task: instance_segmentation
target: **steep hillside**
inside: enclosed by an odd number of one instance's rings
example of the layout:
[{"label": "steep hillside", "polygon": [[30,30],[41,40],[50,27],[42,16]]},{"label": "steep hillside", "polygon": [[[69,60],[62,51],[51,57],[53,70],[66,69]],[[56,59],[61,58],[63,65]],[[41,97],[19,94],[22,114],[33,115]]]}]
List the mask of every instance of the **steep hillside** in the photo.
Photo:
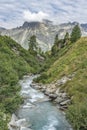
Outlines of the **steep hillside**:
[{"label": "steep hillside", "polygon": [[23,77],[21,76],[34,72],[32,73],[36,73],[40,67],[39,63],[36,57],[30,54],[29,51],[27,51],[24,49],[13,40],[9,37],[5,36],[0,36],[0,130],[7,130],[7,123],[10,117],[10,114],[14,112],[18,107],[22,101],[22,98],[19,96],[18,92],[20,91],[20,87],[18,83],[19,79]]},{"label": "steep hillside", "polygon": [[62,56],[56,60],[47,72],[46,74],[48,75],[52,75],[48,77],[48,81],[46,78],[46,82],[50,82],[55,81],[60,78],[64,75],[68,75],[73,73],[74,72],[78,73],[82,68],[82,70],[86,69],[87,57],[87,38],[81,38],[78,42],[74,43],[73,44],[67,53]]},{"label": "steep hillside", "polygon": [[[67,112],[67,116],[72,124],[73,128],[76,130],[86,130],[87,128],[87,37],[83,37],[75,43],[73,43],[69,50],[63,55],[54,62],[48,70],[49,71],[45,72],[41,78],[41,80],[39,77],[39,82],[50,83],[52,82],[56,83],[61,79],[64,77],[68,77],[70,80],[67,81],[63,84],[56,86],[61,88],[59,89],[62,90],[66,92],[71,99],[71,104],[68,108]],[[73,74],[73,78],[72,76]]]},{"label": "steep hillside", "polygon": [[[77,23],[78,22],[74,22],[70,23],[72,22],[56,25],[54,25],[51,21],[45,20],[42,22],[25,22],[22,26],[12,29],[7,30],[5,29],[1,30],[3,29],[0,30],[1,35],[5,35],[9,36],[19,43],[20,45],[26,49],[28,49],[28,42],[30,41],[28,41],[31,35],[36,35],[38,44],[38,46],[42,48],[43,52],[44,51],[50,50],[54,42],[54,38],[57,33],[61,39],[62,38],[63,38],[66,32],[67,32],[71,33],[72,29]],[[87,35],[87,28],[86,24],[81,24],[80,27],[81,27],[82,35],[85,36]]]}]

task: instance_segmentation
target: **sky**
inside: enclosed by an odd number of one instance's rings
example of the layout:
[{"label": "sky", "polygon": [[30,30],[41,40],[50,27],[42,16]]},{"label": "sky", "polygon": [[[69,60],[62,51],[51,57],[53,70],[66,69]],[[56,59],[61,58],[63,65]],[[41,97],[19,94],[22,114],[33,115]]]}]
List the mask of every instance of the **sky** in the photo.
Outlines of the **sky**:
[{"label": "sky", "polygon": [[58,24],[68,22],[73,22],[75,21],[81,23],[87,23],[87,0],[0,0],[0,27],[10,28],[14,28],[18,26],[20,26],[26,21],[42,21],[44,19],[48,19],[54,22],[54,24]]}]

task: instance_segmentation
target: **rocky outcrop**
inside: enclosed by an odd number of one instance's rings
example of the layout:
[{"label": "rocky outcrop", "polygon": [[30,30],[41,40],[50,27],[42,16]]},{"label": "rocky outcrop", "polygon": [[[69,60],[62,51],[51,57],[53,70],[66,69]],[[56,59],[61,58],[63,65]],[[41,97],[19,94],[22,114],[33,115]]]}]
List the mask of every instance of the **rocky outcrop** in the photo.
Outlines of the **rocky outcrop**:
[{"label": "rocky outcrop", "polygon": [[59,87],[55,85],[57,84],[50,84],[45,86],[43,85],[36,85],[36,87],[33,83],[32,86],[33,88],[34,86],[34,88],[39,90],[43,92],[44,92],[44,94],[50,98],[50,100],[54,102],[55,104],[56,102],[57,107],[62,110],[63,110],[67,109],[68,105],[68,103],[69,105],[71,101],[70,98],[66,93],[67,92],[61,92],[59,88],[57,88]]},{"label": "rocky outcrop", "polygon": [[18,119],[15,114],[12,114],[12,116],[11,120],[8,125],[8,129],[11,130],[32,130],[29,128],[27,128],[31,126],[29,124],[27,127],[27,124],[26,119]]},{"label": "rocky outcrop", "polygon": [[[22,47],[28,50],[29,46],[29,40],[30,36],[35,35],[36,35],[37,39],[38,47],[39,47],[44,51],[50,50],[54,42],[55,35],[58,34],[59,36],[59,38],[63,38],[66,33],[67,32],[71,33],[73,27],[77,24],[79,23],[75,22],[71,23],[72,22],[56,25],[54,25],[51,21],[47,20],[42,21],[44,22],[23,22],[25,23],[21,26],[16,28],[10,29],[8,29],[0,28],[0,33],[1,35],[5,35],[9,36],[19,43]],[[80,25],[82,33],[83,36],[87,36],[87,26],[86,24],[82,24]]]},{"label": "rocky outcrop", "polygon": [[71,102],[71,97],[69,97],[65,91],[61,90],[60,89],[61,85],[65,84],[67,81],[72,80],[75,75],[75,73],[72,74],[67,76],[62,77],[59,81],[58,79],[55,83],[45,85],[41,84],[35,84],[37,83],[34,84],[33,82],[31,86],[36,89],[41,91],[47,96],[55,103],[56,103],[57,107],[62,110],[66,110],[68,106]]}]

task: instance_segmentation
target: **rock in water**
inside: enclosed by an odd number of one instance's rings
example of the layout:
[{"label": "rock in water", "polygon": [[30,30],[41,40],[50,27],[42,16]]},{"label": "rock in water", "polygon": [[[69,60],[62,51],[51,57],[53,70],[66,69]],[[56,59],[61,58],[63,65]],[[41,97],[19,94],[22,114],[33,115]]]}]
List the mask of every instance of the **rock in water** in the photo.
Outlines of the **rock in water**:
[{"label": "rock in water", "polygon": [[27,125],[26,120],[27,119],[18,119],[20,120],[16,121],[16,124],[18,127],[25,126]]},{"label": "rock in water", "polygon": [[27,123],[26,119],[20,119],[18,120],[15,114],[12,114],[12,116],[11,120],[8,125],[8,129],[11,130],[29,130],[31,129],[27,128]]},{"label": "rock in water", "polygon": [[12,114],[12,116],[11,120],[8,125],[9,130],[19,130],[16,123],[17,119],[16,115],[14,114]]}]

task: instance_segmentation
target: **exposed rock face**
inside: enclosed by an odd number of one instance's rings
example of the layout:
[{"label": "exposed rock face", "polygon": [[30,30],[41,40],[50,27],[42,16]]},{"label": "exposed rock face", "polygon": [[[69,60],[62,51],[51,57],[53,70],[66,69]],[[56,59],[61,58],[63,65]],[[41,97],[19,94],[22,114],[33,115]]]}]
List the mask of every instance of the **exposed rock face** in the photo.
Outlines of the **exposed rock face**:
[{"label": "exposed rock face", "polygon": [[60,86],[66,83],[67,81],[72,80],[76,73],[75,72],[73,73],[72,74],[67,76],[63,76],[62,78],[58,80],[54,83],[48,84],[47,85],[37,84],[37,85],[33,83],[31,86],[36,89],[40,90],[40,91],[44,92],[44,94],[50,98],[50,99],[56,103],[58,108],[62,110],[68,109],[67,108],[70,103],[71,105],[71,97],[68,96],[67,93],[59,89],[62,87]]},{"label": "exposed rock face", "polygon": [[[61,39],[62,38],[63,38],[66,32],[67,32],[71,33],[72,29],[77,23],[77,22],[60,24],[61,25],[53,25],[53,23],[51,21],[47,20],[43,20],[43,22],[25,22],[22,26],[12,29],[7,30],[2,28],[0,28],[0,33],[1,35],[5,35],[10,36],[16,41],[23,47],[26,49],[28,49],[28,44],[29,40],[28,42],[30,36],[32,35],[36,35],[37,39],[38,45],[43,51],[50,50],[54,42],[54,38],[57,33]],[[87,25],[85,24],[81,24],[80,26],[82,31],[82,35],[85,36],[87,35]]]},{"label": "exposed rock face", "polygon": [[8,125],[8,129],[11,130],[30,130],[32,129],[25,127],[27,126],[26,119],[20,119],[18,120],[15,114],[12,114],[12,116],[11,120]]}]

